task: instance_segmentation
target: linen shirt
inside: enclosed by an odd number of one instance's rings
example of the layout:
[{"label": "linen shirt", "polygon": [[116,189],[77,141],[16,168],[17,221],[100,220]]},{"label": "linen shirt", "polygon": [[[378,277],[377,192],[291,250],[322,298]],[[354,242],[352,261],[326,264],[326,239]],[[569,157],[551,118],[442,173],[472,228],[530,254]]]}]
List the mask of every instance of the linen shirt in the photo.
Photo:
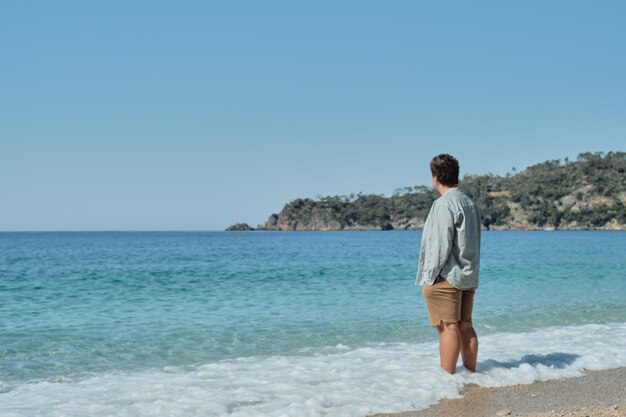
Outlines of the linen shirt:
[{"label": "linen shirt", "polygon": [[424,225],[422,233],[418,266],[415,285],[433,284],[439,274],[455,287],[464,290],[478,288],[480,253],[481,229],[482,212],[472,199],[457,187],[452,187],[438,198],[433,203]]}]

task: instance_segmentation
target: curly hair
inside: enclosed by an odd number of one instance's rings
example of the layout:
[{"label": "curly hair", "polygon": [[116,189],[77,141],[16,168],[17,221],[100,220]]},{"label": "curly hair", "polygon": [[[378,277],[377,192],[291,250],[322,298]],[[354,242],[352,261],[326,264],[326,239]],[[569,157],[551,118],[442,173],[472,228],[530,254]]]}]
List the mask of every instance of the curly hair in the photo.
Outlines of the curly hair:
[{"label": "curly hair", "polygon": [[459,169],[459,164],[457,159],[451,155],[447,154],[439,154],[432,159],[430,163],[430,169],[433,176],[435,176],[440,183],[446,186],[454,186],[458,185]]}]

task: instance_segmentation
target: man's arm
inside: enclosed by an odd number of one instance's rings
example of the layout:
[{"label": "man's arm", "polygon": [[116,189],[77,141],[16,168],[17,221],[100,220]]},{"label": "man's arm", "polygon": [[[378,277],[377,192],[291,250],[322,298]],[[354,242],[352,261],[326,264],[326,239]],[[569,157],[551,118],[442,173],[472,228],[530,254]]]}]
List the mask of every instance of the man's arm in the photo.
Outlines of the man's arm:
[{"label": "man's arm", "polygon": [[452,249],[455,229],[454,225],[455,221],[454,213],[444,204],[440,204],[437,209],[435,218],[433,223],[431,253],[431,265],[433,268],[431,276],[432,279],[436,278],[447,261]]}]

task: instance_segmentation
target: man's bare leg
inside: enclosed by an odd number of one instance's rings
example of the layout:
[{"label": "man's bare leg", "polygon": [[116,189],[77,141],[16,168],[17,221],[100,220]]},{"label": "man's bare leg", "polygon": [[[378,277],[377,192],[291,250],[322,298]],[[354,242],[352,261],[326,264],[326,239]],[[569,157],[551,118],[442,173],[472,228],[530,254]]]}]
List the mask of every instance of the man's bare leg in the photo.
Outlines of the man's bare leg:
[{"label": "man's bare leg", "polygon": [[459,321],[459,329],[461,340],[461,352],[463,364],[465,368],[472,372],[476,371],[478,344],[477,336],[471,322],[465,321]]},{"label": "man's bare leg", "polygon": [[459,356],[461,343],[460,338],[460,332],[457,323],[451,323],[445,324],[440,320],[440,324],[436,326],[439,332],[440,340],[440,367],[451,374],[455,373],[457,361]]}]

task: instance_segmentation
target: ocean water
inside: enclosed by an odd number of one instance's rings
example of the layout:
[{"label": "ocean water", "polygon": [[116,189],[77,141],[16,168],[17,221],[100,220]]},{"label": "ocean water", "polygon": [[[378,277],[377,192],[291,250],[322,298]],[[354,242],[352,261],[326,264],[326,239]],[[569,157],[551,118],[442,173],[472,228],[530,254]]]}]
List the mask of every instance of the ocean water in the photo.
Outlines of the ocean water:
[{"label": "ocean water", "polygon": [[421,231],[361,231],[293,232],[244,232],[0,232],[0,416],[365,416],[369,414],[426,408],[444,398],[457,398],[464,385],[499,386],[582,375],[586,369],[607,369],[626,365],[626,231],[483,231],[479,285],[476,291],[473,319],[479,342],[477,373],[468,373],[459,360],[457,373],[451,376],[439,368],[438,333],[429,323],[420,286],[414,286]]}]

